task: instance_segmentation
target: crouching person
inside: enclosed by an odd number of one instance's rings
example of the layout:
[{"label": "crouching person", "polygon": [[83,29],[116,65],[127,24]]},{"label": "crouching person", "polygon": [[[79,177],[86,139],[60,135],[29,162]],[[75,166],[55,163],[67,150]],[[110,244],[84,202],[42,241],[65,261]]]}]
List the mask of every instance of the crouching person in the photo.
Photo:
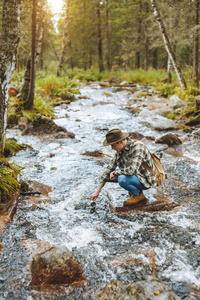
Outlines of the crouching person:
[{"label": "crouching person", "polygon": [[143,191],[155,186],[157,184],[155,176],[151,172],[145,168],[142,164],[146,165],[154,171],[155,171],[155,167],[151,157],[150,151],[148,149],[144,144],[135,140],[131,140],[128,133],[123,132],[119,129],[112,129],[106,134],[106,138],[103,143],[104,146],[108,146],[111,145],[111,148],[116,152],[113,158],[110,163],[107,167],[105,172],[101,175],[100,183],[96,190],[91,196],[92,200],[94,201],[97,199],[102,188],[106,182],[115,182],[117,181],[120,186],[129,192],[130,196],[125,202],[124,200],[124,206],[133,205],[144,199]]}]

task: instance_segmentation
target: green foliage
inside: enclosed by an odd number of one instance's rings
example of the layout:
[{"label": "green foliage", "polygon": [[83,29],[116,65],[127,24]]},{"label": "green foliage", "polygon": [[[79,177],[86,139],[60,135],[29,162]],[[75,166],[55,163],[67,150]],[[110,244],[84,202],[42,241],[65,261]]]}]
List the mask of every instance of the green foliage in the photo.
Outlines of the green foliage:
[{"label": "green foliage", "polygon": [[181,89],[183,88],[177,87],[175,88],[174,92],[178,97],[184,101],[189,102],[194,102],[196,98],[195,97],[194,93],[194,89],[191,85],[191,84],[188,83],[188,88],[187,90]]},{"label": "green foliage", "polygon": [[169,97],[175,94],[176,85],[174,84],[161,84],[160,86],[160,84],[156,86],[156,91],[157,89],[160,93],[160,96],[167,97]]},{"label": "green foliage", "polygon": [[[14,97],[9,97],[8,116],[8,124],[16,124],[18,119],[23,116],[27,118],[30,121],[32,121],[37,113],[49,117],[54,118],[53,109],[53,103],[52,99],[55,97],[60,97],[64,99],[75,100],[74,94],[80,93],[77,88],[78,82],[76,79],[70,79],[66,76],[58,77],[53,74],[48,75],[48,74],[44,72],[40,72],[38,78],[36,78],[36,83],[34,103],[34,109],[30,111],[30,110],[23,110],[24,103],[18,98]],[[12,84],[16,84],[21,87],[23,85],[17,80],[22,80],[22,76],[17,76],[15,71],[14,78]]]},{"label": "green foliage", "polygon": [[98,69],[92,68],[85,71],[84,69],[75,68],[73,69],[67,69],[66,72],[66,76],[67,76],[71,79],[73,78],[82,81],[98,81],[102,79],[103,76],[104,75],[97,70]]},{"label": "green foliage", "polygon": [[36,84],[36,92],[42,96],[42,97],[46,96],[51,97],[49,96],[54,96],[69,95],[70,99],[72,97],[71,94],[73,94],[73,89],[75,89],[76,88],[78,84],[77,80],[71,80],[67,77],[65,76],[59,77],[53,74],[50,75],[45,77],[46,78],[41,78],[37,79]]},{"label": "green foliage", "polygon": [[53,118],[54,117],[52,103],[53,102],[45,100],[45,98],[43,98],[43,97],[39,95],[35,95],[34,108],[35,106],[36,114],[39,113],[42,115],[46,116],[47,117],[51,117]]},{"label": "green foliage", "polygon": [[173,119],[178,115],[174,112],[170,112],[167,116],[168,119]]},{"label": "green foliage", "polygon": [[12,195],[14,193],[20,189],[20,185],[17,179],[17,175],[19,174],[21,170],[19,167],[9,163],[6,159],[2,158],[0,158],[0,202],[2,202],[8,200]]},{"label": "green foliage", "polygon": [[78,79],[82,81],[100,81],[100,80],[119,83],[122,81],[125,81],[133,83],[142,84],[153,84],[153,85],[160,82],[166,78],[166,74],[165,70],[156,70],[150,69],[149,71],[145,71],[141,69],[125,71],[125,70],[118,68],[116,68],[110,71],[105,71],[100,73],[97,69],[93,68],[86,70],[75,68],[73,69],[68,69],[66,73],[66,75],[70,78]]},{"label": "green foliage", "polygon": [[30,111],[31,110],[24,110],[23,107],[23,102],[19,100],[19,99],[15,97],[11,97],[9,98],[8,117],[8,124],[17,124],[18,119],[21,117],[26,117],[29,121],[33,120],[37,113],[39,113],[48,117],[54,117],[52,103],[44,98],[43,99],[40,95],[36,94],[35,96],[34,105],[34,109]]},{"label": "green foliage", "polygon": [[15,154],[21,150],[28,148],[29,148],[33,149],[28,145],[24,144],[18,144],[16,140],[13,138],[8,138],[10,139],[6,139],[4,151],[4,157],[8,157],[11,156]]}]

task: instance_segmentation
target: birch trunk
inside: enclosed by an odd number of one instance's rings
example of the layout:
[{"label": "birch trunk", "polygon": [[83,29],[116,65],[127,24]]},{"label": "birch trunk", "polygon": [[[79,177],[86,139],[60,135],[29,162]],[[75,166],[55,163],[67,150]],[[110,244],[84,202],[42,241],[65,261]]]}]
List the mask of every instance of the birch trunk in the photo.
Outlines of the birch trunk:
[{"label": "birch trunk", "polygon": [[175,55],[170,43],[165,27],[159,11],[158,8],[157,4],[155,0],[149,0],[151,1],[154,12],[154,14],[158,22],[163,38],[167,53],[168,53],[170,60],[171,58],[172,63],[177,75],[180,84],[183,89],[186,89],[186,83],[181,71],[181,70],[178,64],[177,64]]},{"label": "birch trunk", "polygon": [[59,59],[59,63],[57,69],[57,76],[59,76],[61,71],[62,71],[65,57],[67,49],[68,37],[68,25],[69,9],[69,0],[66,0],[65,3],[65,18],[64,27],[63,36],[62,47],[61,54]]},{"label": "birch trunk", "polygon": [[[173,22],[172,17],[173,3],[174,5],[173,1],[170,1],[169,6],[169,36],[171,40],[172,38]],[[168,82],[171,83],[172,81],[172,71],[173,65],[169,55],[168,53],[167,71],[168,77]]]},{"label": "birch trunk", "polygon": [[8,97],[8,93],[13,72],[15,67],[17,54],[17,49],[19,41],[19,34],[20,14],[20,10],[21,4],[20,0],[4,0],[3,5],[2,31],[0,39],[0,155],[2,156],[4,151],[5,143],[5,131],[7,124],[7,115]]},{"label": "birch trunk", "polygon": [[193,64],[193,80],[196,84],[197,88],[199,85],[199,53],[198,55],[199,51],[199,14],[200,0],[195,0],[195,24],[194,41],[194,47]]}]

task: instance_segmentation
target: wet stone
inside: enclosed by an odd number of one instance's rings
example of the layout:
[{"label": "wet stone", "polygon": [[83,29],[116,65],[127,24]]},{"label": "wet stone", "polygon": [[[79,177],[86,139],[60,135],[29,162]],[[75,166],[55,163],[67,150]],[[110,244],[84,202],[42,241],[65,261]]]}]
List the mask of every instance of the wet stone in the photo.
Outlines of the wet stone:
[{"label": "wet stone", "polygon": [[160,137],[161,138],[156,139],[155,143],[156,141],[156,143],[167,144],[169,146],[175,145],[179,145],[183,143],[182,142],[176,134],[169,133],[165,135]]},{"label": "wet stone", "polygon": [[123,207],[115,207],[112,213],[129,213],[137,211],[146,212],[165,211],[170,211],[179,206],[179,204],[173,201],[158,200],[151,203],[146,199],[143,200],[136,204]]},{"label": "wet stone", "polygon": [[36,255],[33,259],[31,266],[32,278],[31,285],[39,285],[39,286],[63,284],[64,285],[69,285],[76,282],[81,282],[87,280],[80,266],[71,252],[64,246],[54,247],[42,253]]},{"label": "wet stone", "polygon": [[128,284],[126,285],[119,281],[113,281],[109,283],[101,290],[94,293],[93,295],[95,299],[110,299],[117,300],[130,299],[134,300],[138,299],[145,300],[149,299],[154,300],[154,299],[163,300],[181,300],[170,288],[155,277],[149,276],[146,280]]},{"label": "wet stone", "polygon": [[32,123],[23,131],[22,135],[35,135],[52,134],[56,134],[61,133],[63,134],[56,138],[64,138],[68,137],[70,138],[74,138],[75,136],[73,133],[69,132],[63,127],[57,125],[52,119],[48,117],[42,116],[39,113],[34,119]]}]

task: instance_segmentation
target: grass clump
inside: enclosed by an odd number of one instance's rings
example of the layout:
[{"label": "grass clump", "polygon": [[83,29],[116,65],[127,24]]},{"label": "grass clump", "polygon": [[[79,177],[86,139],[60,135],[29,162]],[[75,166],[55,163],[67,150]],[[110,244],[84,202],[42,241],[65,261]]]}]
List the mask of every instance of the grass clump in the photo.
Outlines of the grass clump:
[{"label": "grass clump", "polygon": [[68,99],[72,99],[74,94],[73,91],[76,90],[75,92],[77,93],[76,89],[78,84],[77,80],[69,80],[69,78],[65,76],[59,77],[53,74],[43,78],[41,78],[36,81],[36,93],[40,94],[41,97],[47,97],[58,96],[65,97]]},{"label": "grass clump", "polygon": [[32,147],[26,144],[21,144],[17,143],[17,141],[13,138],[8,138],[10,139],[6,139],[4,151],[4,157],[9,157],[14,155],[20,151],[28,148],[31,149],[32,149]]},{"label": "grass clump", "polygon": [[8,124],[12,125],[17,124],[17,122],[20,117],[24,117],[28,119],[29,122],[33,121],[34,117],[39,113],[42,115],[49,117],[54,118],[53,108],[52,101],[48,101],[43,98],[39,95],[35,94],[34,106],[34,110],[24,110],[22,100],[21,102],[19,98],[14,97],[10,97],[9,100],[8,113],[7,118],[8,116]]},{"label": "grass clump", "polygon": [[2,158],[0,158],[0,203],[5,202],[10,199],[15,192],[16,192],[20,189],[20,185],[17,179],[17,177],[21,170],[19,167],[9,163],[6,159]]}]

